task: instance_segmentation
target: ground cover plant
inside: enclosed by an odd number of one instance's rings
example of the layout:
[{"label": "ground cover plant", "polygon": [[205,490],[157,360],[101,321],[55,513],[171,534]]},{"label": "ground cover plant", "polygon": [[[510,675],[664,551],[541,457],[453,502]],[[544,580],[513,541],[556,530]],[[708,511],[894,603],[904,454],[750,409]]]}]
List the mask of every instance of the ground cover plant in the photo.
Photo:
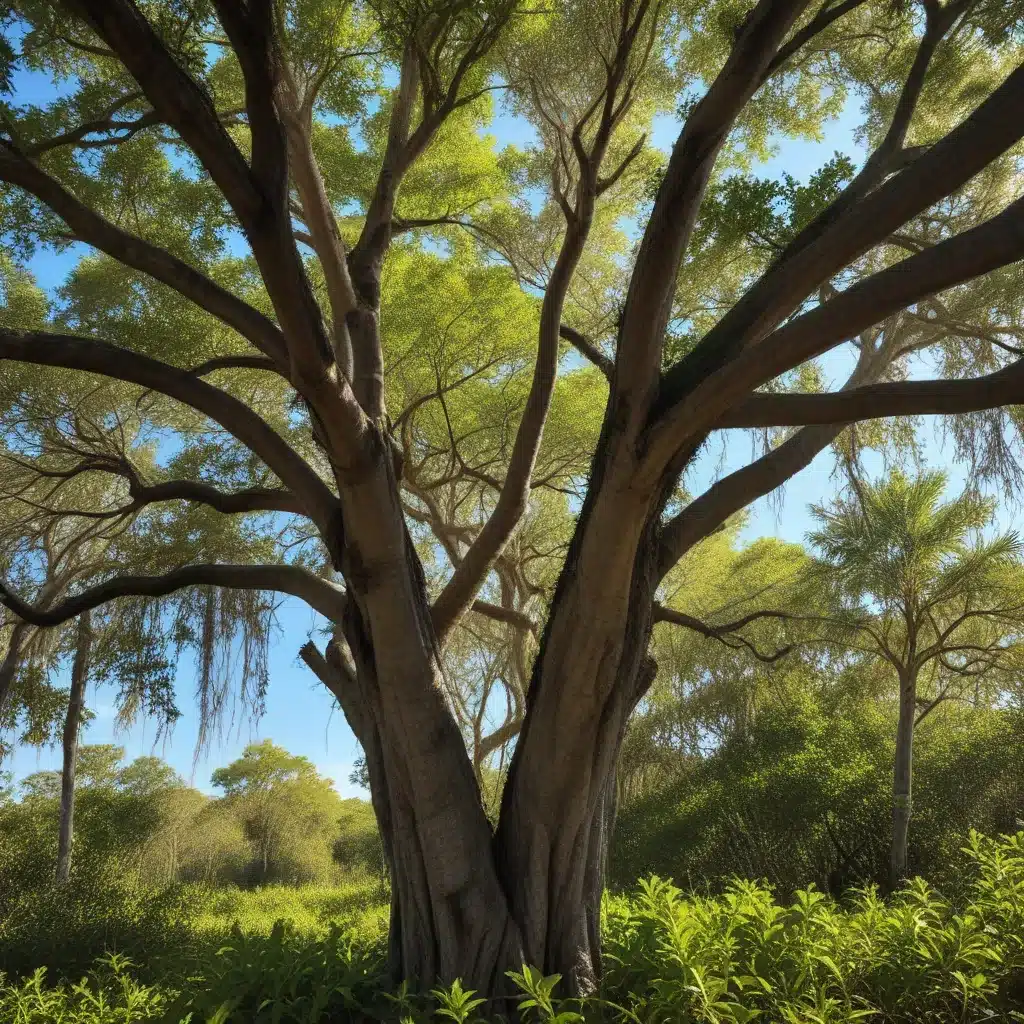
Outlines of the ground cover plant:
[{"label": "ground cover plant", "polygon": [[[851,893],[840,904],[815,889],[798,891],[790,902],[781,902],[757,883],[735,880],[719,896],[690,897],[665,880],[652,877],[630,892],[606,897],[602,912],[606,972],[600,992],[584,1000],[568,998],[560,979],[527,966],[514,973],[518,1014],[530,1021],[739,1022],[758,1020],[813,1024],[863,1021],[1008,1021],[1024,1019],[1024,834],[995,841],[971,834],[960,891],[949,899],[919,879],[886,902],[873,890]],[[123,954],[104,954],[87,972],[55,984],[44,968],[0,986],[0,1008],[9,1020],[31,1024],[53,1021],[99,1024],[140,1020],[207,1022],[315,1022],[323,1020],[478,1020],[494,1008],[460,983],[427,991],[393,987],[386,971],[385,927],[343,912],[336,921],[312,923],[308,914],[309,894],[292,889],[289,909],[283,891],[273,893],[275,910],[291,913],[269,930],[242,909],[246,901],[221,900],[218,907],[222,927],[203,959],[164,960],[160,983],[143,982],[144,967]],[[210,929],[210,907],[199,930]],[[226,926],[241,909],[241,922]]]}]

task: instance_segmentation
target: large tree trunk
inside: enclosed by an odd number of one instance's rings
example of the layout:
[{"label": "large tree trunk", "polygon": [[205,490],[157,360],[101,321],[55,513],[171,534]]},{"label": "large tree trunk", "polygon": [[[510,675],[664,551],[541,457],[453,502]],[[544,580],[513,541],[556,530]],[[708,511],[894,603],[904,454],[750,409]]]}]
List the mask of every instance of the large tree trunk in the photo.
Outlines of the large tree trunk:
[{"label": "large tree trunk", "polygon": [[390,455],[381,437],[381,459],[356,473],[336,471],[346,527],[341,546],[350,601],[341,631],[352,660],[336,645],[332,653],[339,701],[366,754],[371,793],[392,880],[391,959],[395,974],[424,986],[460,978],[465,985],[498,998],[509,994],[504,972],[527,963],[564,977],[564,992],[591,992],[600,977],[600,908],[614,805],[615,767],[629,716],[653,676],[645,668],[656,574],[658,515],[678,466],[644,486],[637,485],[635,446],[623,443],[596,461],[591,486],[554,598],[528,695],[528,709],[506,784],[498,833],[492,836],[468,753],[447,702],[422,570],[405,527]]},{"label": "large tree trunk", "polygon": [[[570,993],[585,993],[594,989],[601,975],[599,919],[606,855],[614,806],[615,770],[629,716],[654,676],[646,669],[656,571],[658,517],[668,487],[665,480],[653,482],[647,490],[637,485],[632,446],[609,444],[594,465],[589,492],[557,587],[530,688],[528,709],[507,779],[496,843],[499,863],[512,911],[521,929],[526,960],[548,973],[560,972]],[[606,435],[615,432],[614,420],[606,420]]]},{"label": "large tree trunk", "polygon": [[912,809],[912,764],[914,729],[916,710],[916,672],[911,670],[901,675],[900,684],[899,717],[897,731],[893,794],[893,830],[890,861],[890,885],[897,887],[907,876],[909,832]]},{"label": "large tree trunk", "polygon": [[80,729],[84,710],[84,696],[88,673],[92,637],[90,612],[86,611],[79,616],[76,650],[72,671],[69,703],[63,733],[63,757],[61,783],[60,815],[56,880],[62,884],[68,881],[70,873],[73,837],[75,802],[75,780]]},{"label": "large tree trunk", "polygon": [[391,960],[396,975],[426,986],[459,978],[469,987],[492,994],[506,987],[503,971],[523,963],[518,929],[511,917],[491,850],[492,835],[467,751],[445,699],[442,672],[422,570],[405,527],[390,451],[382,432],[377,462],[357,473],[338,472],[345,527],[342,549],[350,598],[342,631],[354,663],[346,667],[335,650],[333,669],[346,677],[337,694],[350,724],[365,750],[375,812],[384,842],[392,886]]}]

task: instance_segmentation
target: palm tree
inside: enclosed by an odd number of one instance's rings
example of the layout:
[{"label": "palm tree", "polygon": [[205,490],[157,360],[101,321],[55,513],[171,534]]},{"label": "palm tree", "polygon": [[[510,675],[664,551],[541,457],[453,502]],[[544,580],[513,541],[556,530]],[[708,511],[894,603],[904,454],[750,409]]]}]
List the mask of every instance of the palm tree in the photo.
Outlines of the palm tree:
[{"label": "palm tree", "polygon": [[[995,684],[1012,650],[1021,643],[1024,624],[1024,577],[1019,560],[1021,545],[1016,533],[1008,532],[986,541],[982,532],[993,523],[995,504],[971,491],[944,503],[945,475],[934,471],[911,478],[897,471],[876,483],[856,486],[856,496],[811,510],[821,527],[809,536],[819,555],[812,570],[815,580],[827,582],[838,610],[835,620],[842,644],[888,661],[898,681],[899,705],[893,789],[893,827],[889,881],[895,886],[906,876],[909,830],[912,808],[912,763],[914,728],[943,700],[962,697],[968,685]],[[924,685],[930,689],[926,697],[919,692]]]}]

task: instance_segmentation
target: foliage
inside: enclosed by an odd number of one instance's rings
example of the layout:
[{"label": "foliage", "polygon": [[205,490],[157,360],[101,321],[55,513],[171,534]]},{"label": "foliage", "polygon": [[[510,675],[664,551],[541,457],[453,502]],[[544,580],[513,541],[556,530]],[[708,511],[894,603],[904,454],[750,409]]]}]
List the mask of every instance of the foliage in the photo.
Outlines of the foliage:
[{"label": "foliage", "polygon": [[[627,894],[606,897],[602,915],[606,970],[601,992],[585,1000],[561,998],[561,979],[527,966],[509,975],[514,988],[511,1000],[524,1021],[564,1024],[587,1020],[647,1024],[674,1020],[721,1024],[758,1020],[799,1024],[852,1024],[856,1021],[926,1022],[1016,1020],[1024,1006],[1024,834],[993,841],[972,832],[965,850],[964,887],[948,896],[919,879],[885,902],[869,887],[838,903],[810,887],[783,904],[756,883],[735,881],[719,897],[686,896],[671,883],[653,876]],[[237,926],[217,932],[219,949],[208,948],[204,958],[164,962],[164,981],[155,987],[144,982],[144,963],[107,953],[80,980],[51,983],[45,968],[0,983],[0,1013],[27,1024],[64,1020],[80,1024],[118,1024],[144,1020],[261,1024],[351,1019],[467,1022],[486,1018],[493,1007],[459,982],[429,992],[391,988],[383,968],[383,932],[345,915],[327,927],[280,922],[268,931]]]},{"label": "foliage", "polygon": [[[247,878],[256,884],[282,880],[294,882],[308,881],[328,876],[335,853],[352,863],[357,859],[364,863],[380,860],[366,815],[358,815],[350,805],[346,807],[328,779],[321,777],[308,759],[290,753],[267,740],[248,745],[239,759],[213,772],[212,782],[225,791],[224,807],[241,825],[254,853],[247,870]],[[343,818],[347,824],[339,844],[335,839]]]},{"label": "foliage", "polygon": [[[371,806],[357,799],[343,800],[304,758],[295,758],[271,743],[251,746],[242,758],[214,774],[231,792],[219,801],[189,787],[158,757],[141,757],[121,767],[122,748],[82,746],[83,772],[77,800],[73,893],[63,896],[46,885],[56,859],[59,772],[37,772],[21,782],[22,801],[0,804],[0,905],[16,916],[36,899],[70,899],[110,884],[162,885],[179,882],[231,885],[282,878],[286,880],[347,883],[348,878],[382,874],[382,853]],[[30,912],[21,921],[28,935],[36,916]]]},{"label": "foliage", "polygon": [[[891,810],[893,712],[857,692],[824,696],[808,680],[790,676],[788,686],[776,685],[769,700],[755,710],[744,732],[731,734],[711,755],[678,759],[673,774],[664,774],[659,785],[625,803],[619,814],[611,862],[613,877],[619,885],[627,884],[637,871],[673,876],[690,885],[718,888],[732,876],[766,880],[784,896],[810,884],[838,896],[851,886],[885,881]],[[920,726],[916,776],[921,811],[911,836],[910,864],[913,871],[946,884],[956,875],[957,853],[972,828],[995,833],[1017,829],[1024,807],[1024,746],[1019,713],[949,704]]]},{"label": "foliage", "polygon": [[[234,703],[262,712],[279,594],[307,602],[329,647],[301,649],[364,743],[383,842],[304,759],[261,743],[214,776],[226,796],[211,802],[148,764],[121,780],[103,760],[83,769],[83,871],[145,878],[296,882],[330,877],[337,857],[392,867],[396,967],[429,983],[471,971],[477,987],[504,977],[517,943],[583,993],[596,978],[599,898],[618,748],[639,699],[620,795],[637,801],[708,773],[700,807],[674,808],[674,826],[721,806],[779,851],[792,851],[801,812],[811,828],[784,884],[824,871],[832,890],[873,872],[841,829],[875,834],[873,693],[883,722],[891,697],[868,662],[831,641],[793,652],[787,622],[818,619],[825,594],[795,599],[788,582],[804,553],[767,541],[742,552],[722,549],[729,519],[831,447],[853,466],[863,449],[915,451],[915,412],[968,412],[948,428],[977,481],[1020,481],[1021,234],[1020,0],[744,4],[734,0],[386,0],[139,0],[16,1],[0,21],[0,235],[8,252],[0,262],[0,631],[5,646],[0,728],[29,743],[52,739],[64,695],[55,678],[69,651],[65,623],[83,608],[97,608],[96,680],[116,684],[119,719],[178,716],[173,677],[182,654],[194,661],[202,749]],[[975,680],[974,705],[1001,706],[1019,673],[1016,654],[976,608],[956,619],[959,598],[998,593],[1002,613],[1017,607],[1013,538],[926,557],[939,582],[924,611],[951,648],[935,649],[929,712],[953,696],[948,678]],[[862,153],[767,181],[750,173],[786,142],[816,139],[853,101]],[[48,861],[55,778],[40,774],[13,810],[16,875]],[[716,435],[753,429],[754,457],[694,497]],[[869,574],[848,578],[838,604],[858,631],[888,596]],[[552,1000],[556,978],[522,970],[528,1016],[571,1020]],[[654,640],[669,656],[649,698],[651,621],[695,632],[702,642]],[[27,268],[53,251],[70,254],[65,279],[44,291]],[[837,545],[845,566],[881,551],[905,569],[907,551],[868,531],[873,549]],[[440,996],[447,1016],[467,1020],[478,1008],[468,986]],[[904,702],[906,786],[895,794],[907,820],[914,702]],[[766,707],[782,696],[794,708],[798,750]],[[517,118],[527,137],[503,149],[492,131],[500,114]],[[782,802],[791,818],[773,832],[754,821]],[[831,724],[854,680],[861,689],[848,718]],[[653,137],[675,120],[668,164]],[[274,1015],[246,989],[242,1013]],[[706,991],[705,1016],[735,1011]],[[977,528],[980,504],[947,524]],[[833,366],[846,366],[847,382],[827,391]],[[324,1009],[319,988],[296,1013]],[[511,937],[480,946],[479,928]],[[39,96],[17,94],[35,75]]]},{"label": "foliage", "polygon": [[1024,835],[997,844],[972,833],[969,849],[973,875],[966,902],[958,908],[919,878],[886,904],[869,888],[841,907],[813,888],[796,892],[790,906],[776,904],[768,891],[748,882],[734,882],[720,898],[687,899],[672,885],[655,877],[642,885],[639,896],[615,898],[606,909],[606,935],[610,953],[606,992],[612,999],[628,997],[633,1019],[657,1021],[667,1014],[686,1014],[695,1021],[720,1022],[759,1019],[792,1022],[849,1022],[880,1017],[892,1021],[979,1021],[1002,1017],[1022,1004],[1024,945],[1020,940],[1024,889]]}]

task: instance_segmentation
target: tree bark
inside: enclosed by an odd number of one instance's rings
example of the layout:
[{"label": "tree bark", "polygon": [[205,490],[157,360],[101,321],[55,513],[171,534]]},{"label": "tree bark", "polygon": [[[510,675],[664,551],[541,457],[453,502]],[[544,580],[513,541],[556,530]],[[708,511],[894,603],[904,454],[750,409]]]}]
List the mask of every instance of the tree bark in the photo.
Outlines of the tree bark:
[{"label": "tree bark", "polygon": [[75,782],[80,728],[84,710],[84,695],[88,675],[92,639],[91,613],[87,611],[79,615],[76,650],[72,670],[71,685],[68,709],[63,732],[63,762],[62,766],[60,812],[56,881],[64,885],[69,880],[71,864],[75,805]]},{"label": "tree bark", "polygon": [[912,764],[914,729],[916,709],[916,672],[911,670],[901,675],[899,715],[897,731],[893,794],[893,830],[890,863],[890,884],[894,888],[901,884],[907,875],[909,831],[912,809]]},{"label": "tree bark", "polygon": [[0,714],[3,711],[20,664],[22,649],[28,631],[30,627],[28,623],[22,620],[17,622],[12,629],[8,644],[8,648],[2,663],[0,663]]},{"label": "tree bark", "polygon": [[[658,519],[677,466],[648,488],[636,486],[636,450],[611,406],[591,476],[591,483],[555,594],[530,687],[528,708],[506,783],[495,849],[513,916],[520,926],[526,961],[549,973],[561,973],[569,993],[592,992],[600,978],[599,916],[606,848],[610,831],[617,758],[630,714],[654,676],[643,670],[650,636],[658,545]],[[587,622],[587,643],[580,643],[579,623]]]},{"label": "tree bark", "polygon": [[461,979],[466,986],[492,995],[508,987],[503,971],[523,964],[518,930],[510,914],[491,850],[492,836],[468,753],[445,698],[443,674],[423,574],[403,516],[392,457],[383,429],[377,426],[377,457],[354,472],[335,470],[343,509],[344,537],[339,539],[349,598],[340,631],[352,660],[349,664],[338,642],[329,649],[331,669],[340,678],[335,693],[366,755],[372,799],[392,880],[391,964],[396,977],[415,980],[421,986]]}]

